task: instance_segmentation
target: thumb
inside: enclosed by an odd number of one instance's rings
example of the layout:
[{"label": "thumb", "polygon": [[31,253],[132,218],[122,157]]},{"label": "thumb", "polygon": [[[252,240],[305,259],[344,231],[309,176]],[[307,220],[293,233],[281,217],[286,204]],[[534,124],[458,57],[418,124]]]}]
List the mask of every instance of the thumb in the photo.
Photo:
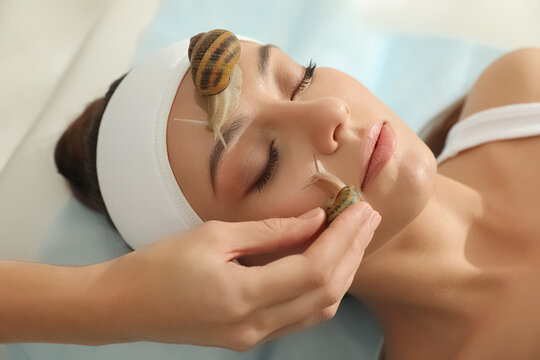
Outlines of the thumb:
[{"label": "thumb", "polygon": [[238,223],[234,224],[239,227],[236,232],[236,236],[233,235],[229,244],[230,248],[230,254],[235,257],[273,252],[299,244],[313,237],[324,223],[325,217],[324,211],[320,208],[316,208],[296,218],[292,217],[288,218],[274,218],[248,222]]}]

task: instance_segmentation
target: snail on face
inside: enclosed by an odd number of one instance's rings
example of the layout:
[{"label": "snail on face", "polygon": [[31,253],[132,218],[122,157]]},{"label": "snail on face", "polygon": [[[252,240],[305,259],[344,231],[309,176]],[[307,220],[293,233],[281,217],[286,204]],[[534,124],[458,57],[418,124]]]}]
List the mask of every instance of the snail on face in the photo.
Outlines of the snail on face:
[{"label": "snail on face", "polygon": [[[218,136],[226,149],[227,145],[221,133],[221,128],[238,107],[242,84],[242,71],[236,64],[240,56],[240,43],[237,37],[229,31],[223,30],[213,30],[205,33],[199,33],[191,38],[188,54],[191,65],[191,72],[196,91],[206,99],[208,115],[206,126],[208,130],[214,132]],[[200,122],[196,120],[175,119],[179,120]]]},{"label": "snail on face", "polygon": [[353,204],[359,201],[366,201],[363,197],[356,189],[353,185],[347,185],[336,176],[325,170],[320,161],[316,159],[315,155],[313,155],[316,172],[314,176],[314,180],[304,187],[303,186],[302,190],[318,181],[323,181],[328,184],[337,195],[326,209],[327,216],[326,221],[327,226],[331,224],[339,214]]}]

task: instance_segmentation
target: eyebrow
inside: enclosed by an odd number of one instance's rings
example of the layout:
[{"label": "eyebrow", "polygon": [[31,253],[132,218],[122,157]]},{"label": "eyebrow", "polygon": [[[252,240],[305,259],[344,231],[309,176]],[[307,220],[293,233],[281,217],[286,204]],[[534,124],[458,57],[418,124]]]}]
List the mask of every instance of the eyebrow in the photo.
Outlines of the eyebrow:
[{"label": "eyebrow", "polygon": [[[244,116],[238,116],[232,121],[223,127],[222,133],[225,143],[229,144],[241,134],[241,131],[247,123],[247,118]],[[210,154],[209,163],[211,185],[215,196],[215,178],[220,159],[225,149],[221,141],[218,138]],[[277,48],[277,45],[269,44],[258,47],[258,74],[261,79],[266,80],[268,71],[268,66],[271,48]]]},{"label": "eyebrow", "polygon": [[[223,127],[222,133],[225,143],[229,144],[231,140],[239,136],[240,132],[247,120],[244,116],[240,116],[228,124]],[[219,161],[224,150],[224,146],[222,142],[218,139],[214,146],[210,156],[210,175],[212,188],[215,195],[215,177]]]},{"label": "eyebrow", "polygon": [[263,46],[260,46],[258,50],[259,56],[258,68],[259,70],[259,77],[266,79],[267,74],[268,62],[270,51],[273,47],[277,48],[278,47],[272,44],[267,44]]}]

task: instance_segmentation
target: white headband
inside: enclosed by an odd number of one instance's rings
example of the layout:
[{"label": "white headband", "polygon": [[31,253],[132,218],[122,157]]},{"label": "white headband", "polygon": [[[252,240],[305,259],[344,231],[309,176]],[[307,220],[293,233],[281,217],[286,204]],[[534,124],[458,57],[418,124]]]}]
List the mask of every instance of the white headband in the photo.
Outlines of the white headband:
[{"label": "white headband", "polygon": [[[181,233],[203,222],[189,204],[176,181],[168,159],[166,136],[168,118],[177,90],[190,65],[188,57],[189,39],[185,39],[161,50],[150,58],[131,69],[114,92],[104,112],[98,134],[96,161],[98,180],[102,196],[111,219],[122,237],[135,250],[162,238]],[[239,40],[258,41],[242,36],[238,36]]]}]

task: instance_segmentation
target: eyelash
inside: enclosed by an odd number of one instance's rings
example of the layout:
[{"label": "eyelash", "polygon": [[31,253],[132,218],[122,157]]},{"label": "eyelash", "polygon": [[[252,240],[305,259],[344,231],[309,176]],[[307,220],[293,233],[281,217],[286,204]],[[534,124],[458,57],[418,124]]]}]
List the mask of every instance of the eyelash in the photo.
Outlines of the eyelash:
[{"label": "eyelash", "polygon": [[257,181],[254,186],[261,192],[263,188],[268,182],[273,174],[275,170],[279,156],[279,153],[277,147],[275,147],[275,140],[270,145],[269,155],[267,164],[262,174]]},{"label": "eyelash", "polygon": [[[274,172],[279,158],[279,153],[274,140],[270,145],[269,155],[268,160],[266,167],[254,186],[260,193],[266,184],[267,184]],[[304,90],[311,83],[316,65],[311,59],[309,65],[305,69],[304,75],[298,87],[296,88],[291,97],[291,101],[300,92]]]},{"label": "eyelash", "polygon": [[299,85],[293,93],[291,97],[292,101],[298,93],[302,91],[311,83],[313,76],[314,71],[316,67],[316,63],[314,63],[311,59],[309,63],[309,64],[305,69],[304,75]]}]

